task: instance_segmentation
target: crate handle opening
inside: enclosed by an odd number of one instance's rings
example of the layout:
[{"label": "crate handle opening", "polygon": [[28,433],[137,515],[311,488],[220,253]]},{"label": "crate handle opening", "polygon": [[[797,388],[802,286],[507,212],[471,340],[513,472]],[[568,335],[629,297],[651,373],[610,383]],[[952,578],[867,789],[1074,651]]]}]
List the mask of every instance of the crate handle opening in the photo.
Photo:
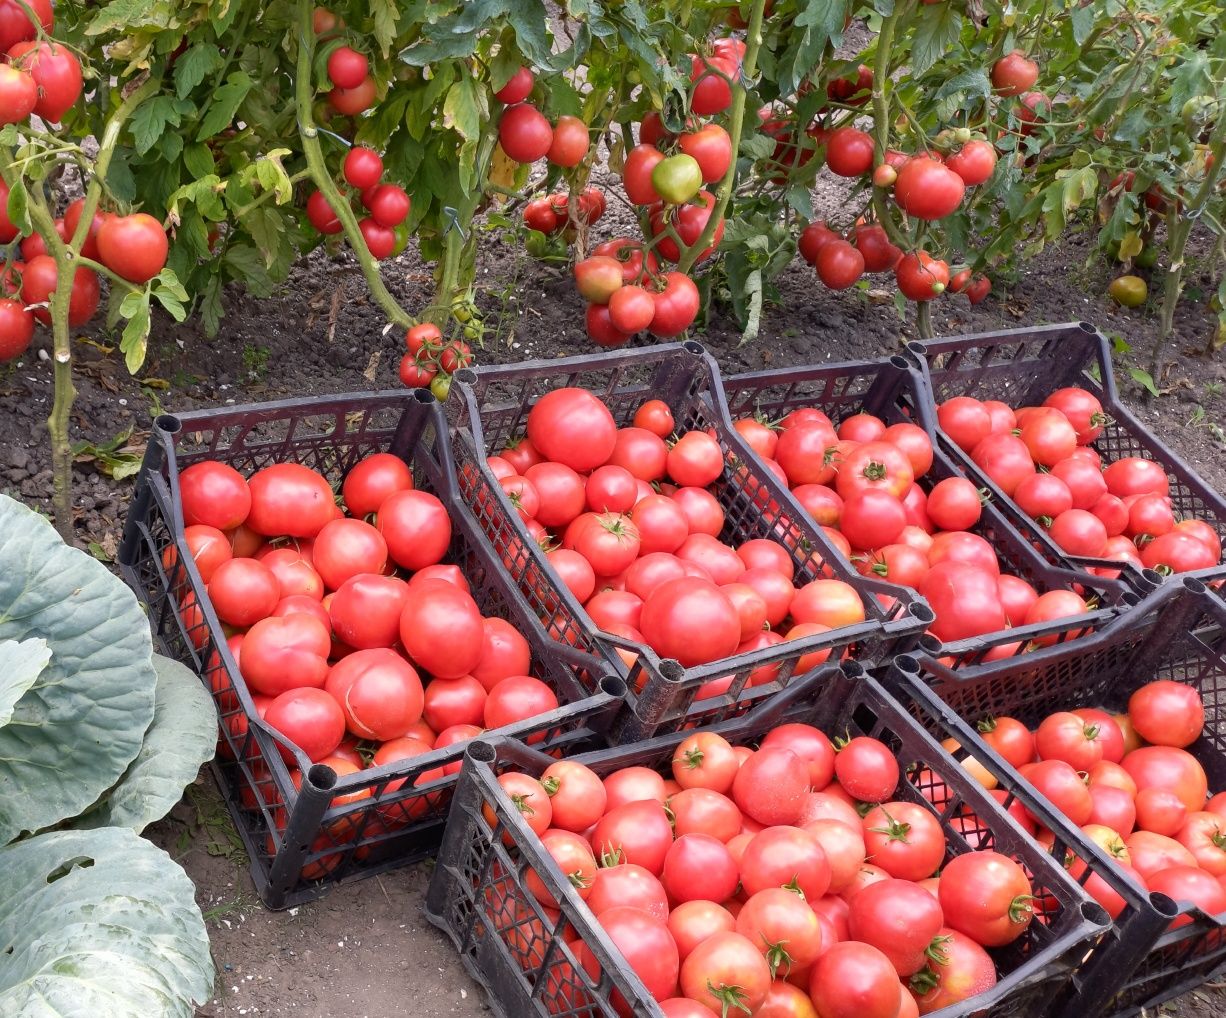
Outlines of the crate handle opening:
[{"label": "crate handle opening", "polygon": [[170,414],[163,414],[157,416],[154,421],[154,426],[160,431],[168,435],[172,435],[176,434],[182,430],[182,423],[178,417]]},{"label": "crate handle opening", "polygon": [[465,760],[480,764],[494,764],[497,754],[495,746],[490,742],[478,740],[472,743],[465,752]]}]

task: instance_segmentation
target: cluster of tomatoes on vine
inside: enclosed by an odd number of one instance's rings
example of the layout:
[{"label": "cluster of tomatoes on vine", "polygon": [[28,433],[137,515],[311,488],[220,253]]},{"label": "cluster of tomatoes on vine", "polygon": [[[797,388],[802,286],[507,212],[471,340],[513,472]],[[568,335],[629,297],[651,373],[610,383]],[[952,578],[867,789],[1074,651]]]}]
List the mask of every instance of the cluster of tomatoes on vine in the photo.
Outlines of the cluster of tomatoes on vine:
[{"label": "cluster of tomatoes on vine", "polygon": [[[819,148],[824,147],[826,166],[837,176],[856,179],[871,176],[872,186],[890,191],[899,210],[924,223],[941,220],[958,210],[968,189],[988,182],[995,170],[999,152],[992,143],[964,128],[939,133],[931,150],[914,155],[888,149],[876,167],[876,144],[872,135],[852,125],[829,130],[816,125],[807,132]],[[971,305],[979,304],[991,291],[991,280],[966,268],[951,273],[950,265],[922,248],[906,253],[894,241],[884,225],[859,219],[845,237],[820,221],[809,224],[799,236],[799,251],[828,288],[840,290],[852,287],[865,273],[893,272],[900,292],[911,301],[928,301],[947,291],[966,294]],[[1028,91],[1040,74],[1038,64],[1016,50],[999,59],[990,70],[994,91],[1000,97],[1021,97],[1016,112],[1022,135],[1031,133],[1045,99],[1042,93]],[[861,64],[856,79],[836,80],[827,86],[828,97],[852,106],[864,105],[874,82],[871,69]],[[801,152],[776,129],[779,138],[774,155],[775,162],[801,164],[816,156],[816,149]]]},{"label": "cluster of tomatoes on vine", "polygon": [[[11,0],[0,0],[0,49],[8,55],[0,67],[0,124],[23,124],[35,115],[47,124],[57,124],[79,99],[84,85],[81,63],[70,49],[46,36],[55,24],[50,0],[29,0],[28,8],[40,21],[36,26],[23,6]],[[9,186],[0,180],[0,244],[8,245],[20,239],[19,258],[10,253],[0,273],[0,362],[17,358],[29,348],[37,322],[51,323],[49,304],[58,284],[58,266],[39,234],[24,236],[8,216]],[[100,210],[95,213],[80,251],[83,257],[99,262],[127,281],[142,285],[164,269],[169,246],[162,224],[145,213],[122,216]],[[95,315],[102,292],[96,271],[82,265],[74,271],[68,316],[70,326],[82,325]],[[78,198],[54,221],[58,234],[65,243],[72,241],[86,201]]]},{"label": "cluster of tomatoes on vine", "polygon": [[[342,178],[353,190],[354,211],[358,217],[358,228],[371,255],[378,260],[401,254],[410,239],[407,220],[411,210],[411,198],[403,187],[383,180],[384,168],[381,156],[370,147],[355,145],[349,149],[342,163]],[[326,64],[328,77],[334,87],[326,95],[327,104],[336,114],[356,116],[373,106],[376,96],[376,84],[369,71],[369,60],[363,53],[343,43],[330,50]],[[319,233],[334,235],[343,232],[343,225],[323,192],[316,189],[309,197],[305,208],[308,220]],[[344,28],[343,22],[330,12],[317,7],[314,24],[316,33],[325,39]]]},{"label": "cluster of tomatoes on vine", "polygon": [[406,353],[402,356],[399,367],[399,377],[403,384],[412,388],[430,388],[437,398],[444,401],[450,393],[451,377],[456,371],[473,363],[473,354],[469,343],[459,339],[444,340],[438,326],[428,322],[412,326],[406,333]]}]

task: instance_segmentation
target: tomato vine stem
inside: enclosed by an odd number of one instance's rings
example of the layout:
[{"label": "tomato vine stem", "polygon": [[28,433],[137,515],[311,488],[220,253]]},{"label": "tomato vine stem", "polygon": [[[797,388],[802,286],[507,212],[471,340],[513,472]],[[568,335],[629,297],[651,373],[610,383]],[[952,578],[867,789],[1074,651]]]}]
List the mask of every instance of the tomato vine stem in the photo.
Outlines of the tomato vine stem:
[{"label": "tomato vine stem", "polygon": [[700,254],[711,246],[718,225],[723,221],[735,184],[739,148],[743,129],[748,88],[744,83],[750,81],[756,73],[757,56],[763,41],[762,28],[765,0],[754,0],[748,24],[745,53],[740,78],[734,87],[730,116],[732,159],[719,187],[715,210],[708,218],[701,233],[694,244],[683,250],[678,265],[678,271],[689,274]]},{"label": "tomato vine stem", "polygon": [[295,101],[298,130],[311,180],[322,193],[340,222],[346,238],[373,297],[393,323],[407,328],[415,323],[415,319],[404,310],[386,288],[379,271],[378,263],[371,253],[359,228],[356,217],[328,171],[312,110],[313,84],[312,66],[314,50],[313,0],[298,0],[298,29],[299,41],[295,77]]}]

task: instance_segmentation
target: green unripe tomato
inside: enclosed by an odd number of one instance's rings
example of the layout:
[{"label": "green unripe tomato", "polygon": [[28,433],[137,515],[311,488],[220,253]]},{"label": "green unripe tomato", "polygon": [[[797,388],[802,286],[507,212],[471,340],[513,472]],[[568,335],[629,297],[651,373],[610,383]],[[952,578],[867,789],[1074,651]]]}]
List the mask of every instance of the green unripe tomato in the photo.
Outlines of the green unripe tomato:
[{"label": "green unripe tomato", "polygon": [[430,390],[437,400],[441,402],[446,400],[450,394],[452,376],[443,372],[439,372],[430,383]]},{"label": "green unripe tomato", "polygon": [[671,204],[683,204],[696,195],[701,188],[703,183],[701,167],[695,158],[687,154],[682,153],[665,158],[652,169],[651,179],[652,185],[664,201]]},{"label": "green unripe tomato", "polygon": [[393,248],[392,257],[400,255],[407,247],[411,235],[407,222],[402,222],[392,229],[395,237],[395,243]]},{"label": "green unripe tomato", "polygon": [[1158,259],[1158,250],[1156,246],[1152,245],[1148,245],[1142,249],[1140,253],[1134,257],[1133,262],[1137,267],[1148,270],[1152,269],[1156,266]]},{"label": "green unripe tomato", "polygon": [[1140,306],[1147,300],[1148,288],[1144,279],[1134,275],[1125,275],[1115,279],[1109,284],[1108,291],[1110,297],[1119,304],[1125,307],[1132,308]]}]

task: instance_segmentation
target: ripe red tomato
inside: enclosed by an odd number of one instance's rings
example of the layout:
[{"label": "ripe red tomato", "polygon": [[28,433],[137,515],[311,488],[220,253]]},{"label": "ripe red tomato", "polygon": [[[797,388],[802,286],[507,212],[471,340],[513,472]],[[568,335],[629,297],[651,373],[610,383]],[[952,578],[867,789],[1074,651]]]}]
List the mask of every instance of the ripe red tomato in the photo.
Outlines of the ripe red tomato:
[{"label": "ripe red tomato", "polygon": [[103,264],[123,278],[137,284],[143,284],[157,275],[165,266],[168,253],[168,240],[161,223],[147,213],[137,213],[127,216],[114,216],[106,220],[99,229],[97,239],[99,254]]},{"label": "ripe red tomato", "polygon": [[604,787],[599,778],[585,765],[572,761],[557,761],[545,769],[541,776],[540,781],[552,803],[552,822],[555,827],[578,833],[585,831],[596,823],[604,812],[607,799]]},{"label": "ripe red tomato", "polygon": [[983,439],[971,452],[971,458],[1005,494],[1012,496],[1022,481],[1036,472],[1034,463],[1024,443],[1011,433],[993,433]]},{"label": "ripe red tomato", "polygon": [[[894,445],[884,442],[864,442],[846,455],[838,469],[836,486],[839,495],[847,499],[856,494],[871,490],[881,490],[899,499],[903,498],[915,479],[910,460],[904,452]],[[845,506],[844,517],[848,514]]]},{"label": "ripe red tomato", "polygon": [[700,116],[708,116],[724,112],[731,104],[732,99],[731,88],[728,79],[736,79],[739,73],[737,61],[717,56],[705,58],[696,55],[691,58],[691,80],[694,84],[692,89],[690,107],[692,112]]},{"label": "ripe red tomato", "polygon": [[889,958],[875,947],[855,941],[834,944],[819,957],[810,971],[809,993],[818,1014],[825,1018],[898,1018],[901,991],[898,976]]},{"label": "ripe red tomato", "polygon": [[[726,908],[711,901],[698,900],[684,903],[673,908],[667,919],[667,925],[676,943],[682,963],[702,941],[720,932],[732,932],[736,930],[736,920]],[[694,1001],[687,1001],[695,1010],[691,1012],[669,1010],[667,1000],[661,1008],[669,1018],[707,1018],[710,1012]],[[679,1001],[684,998],[672,998]]]},{"label": "ripe red tomato", "polygon": [[1015,49],[999,59],[994,63],[991,72],[991,79],[994,90],[999,94],[1006,96],[1019,96],[1034,86],[1039,76],[1039,68],[1037,63],[1029,59],[1019,50]]},{"label": "ripe red tomato", "polygon": [[404,189],[394,184],[380,184],[373,190],[369,202],[364,202],[371,213],[371,218],[380,226],[390,229],[400,225],[408,216],[411,209],[411,201]]},{"label": "ripe red tomato", "polygon": [[[489,692],[484,705],[484,728],[496,729],[521,722],[557,710],[559,703],[557,696],[550,687],[540,680],[528,675],[507,677],[496,683]],[[541,742],[544,736],[542,732],[527,738],[528,743]]]},{"label": "ripe red tomato", "polygon": [[1217,565],[1218,557],[1210,547],[1185,532],[1175,531],[1158,537],[1146,544],[1141,553],[1141,561],[1145,567],[1168,573],[1175,573],[1207,568]]},{"label": "ripe red tomato", "polygon": [[1057,517],[1072,509],[1073,505],[1072,493],[1065,482],[1052,473],[1035,473],[1022,479],[1012,496],[1022,510],[1047,526]]},{"label": "ripe red tomato", "polygon": [[11,64],[32,76],[37,90],[37,99],[32,112],[49,122],[59,122],[80,96],[82,88],[82,73],[80,63],[70,50],[53,42],[41,41],[21,41],[7,50]]},{"label": "ripe red tomato", "polygon": [[896,282],[903,295],[912,301],[923,301],[932,299],[943,292],[949,281],[949,270],[946,262],[932,258],[925,250],[904,255],[895,268]]},{"label": "ripe red tomato", "polygon": [[808,901],[817,901],[829,888],[832,873],[829,862],[816,836],[807,830],[788,826],[766,828],[752,836],[746,845],[740,861],[742,886],[746,894],[751,896],[765,889],[794,886],[801,890]]},{"label": "ripe red tomato", "polygon": [[309,197],[306,204],[306,212],[308,220],[317,231],[330,235],[342,232],[343,226],[322,191],[314,191]]},{"label": "ripe red tomato", "polygon": [[240,473],[226,464],[214,461],[204,461],[192,465],[181,472],[177,481],[185,526],[200,524],[229,531],[244,522],[251,508],[251,496],[247,483]]},{"label": "ripe red tomato", "polygon": [[[51,301],[58,282],[58,273],[55,259],[48,255],[39,255],[29,260],[22,272],[22,283],[21,296],[27,306]],[[97,274],[86,267],[78,267],[74,273],[68,311],[68,321],[71,326],[82,325],[91,319],[97,308],[100,297],[100,287]],[[34,308],[32,313],[37,320],[47,324],[51,323],[51,312],[49,307]]]},{"label": "ripe red tomato", "polygon": [[822,928],[817,915],[809,903],[792,891],[781,888],[768,888],[750,896],[736,917],[736,931],[757,947],[770,966],[772,974],[777,976],[806,970],[829,945],[823,945]]},{"label": "ripe red tomato", "polygon": [[[296,746],[312,761],[318,761],[328,756],[340,745],[345,733],[345,718],[341,708],[333,697],[321,689],[307,687],[290,690],[276,697],[265,712],[264,720]],[[292,755],[281,746],[282,755],[294,763]]]},{"label": "ripe red tomato", "polygon": [[396,492],[413,488],[412,472],[402,458],[389,453],[376,453],[358,462],[346,475],[342,488],[342,495],[351,515],[359,519],[377,511],[387,497]]},{"label": "ripe red tomato", "polygon": [[822,246],[832,241],[841,240],[840,235],[829,228],[824,221],[817,221],[807,225],[801,232],[798,239],[798,249],[803,259],[811,265],[815,265],[817,256]]},{"label": "ripe red tomato", "polygon": [[348,579],[359,574],[382,573],[387,560],[387,543],[375,527],[361,520],[340,517],[325,524],[315,539],[312,556],[312,564],[329,589],[336,590]]},{"label": "ripe red tomato", "polygon": [[893,270],[902,258],[902,251],[890,241],[888,235],[882,226],[875,224],[860,224],[855,228],[854,243],[864,260],[864,267],[866,272],[880,272]]},{"label": "ripe red tomato", "polygon": [[995,169],[997,158],[996,150],[992,144],[984,140],[975,139],[966,143],[956,152],[947,157],[945,161],[946,165],[960,177],[966,186],[974,186],[985,182],[991,177]]},{"label": "ripe red tomato", "polygon": [[833,173],[845,177],[858,177],[872,169],[875,145],[871,136],[853,127],[844,127],[836,130],[831,134],[826,143],[826,157],[827,165]]},{"label": "ripe red tomato", "polygon": [[667,582],[656,588],[643,604],[640,629],[650,646],[663,657],[674,658],[687,667],[727,657],[734,653],[740,642],[740,624],[736,609],[716,585],[706,580],[687,577]]},{"label": "ripe red tomato", "polygon": [[924,970],[911,982],[912,992],[920,1014],[930,1014],[981,994],[996,985],[997,978],[995,965],[990,955],[970,938],[950,928],[942,928],[938,935],[940,945]]},{"label": "ripe red tomato", "polygon": [[269,616],[256,621],[245,635],[239,659],[241,674],[253,691],[272,697],[299,687],[323,688],[329,672],[327,660],[331,650],[329,629],[314,616],[302,613],[295,613],[281,617]]},{"label": "ripe red tomato", "polygon": [[357,116],[374,105],[377,97],[377,85],[373,76],[368,75],[353,89],[333,88],[327,95],[328,102],[336,112],[344,116]]},{"label": "ripe red tomato", "polygon": [[1063,415],[1054,412],[1029,418],[1020,430],[1020,437],[1036,463],[1043,466],[1050,467],[1071,455],[1077,446],[1077,432]]},{"label": "ripe red tomato", "polygon": [[327,610],[333,631],[342,643],[356,649],[391,648],[399,638],[400,619],[408,596],[408,585],[400,578],[370,574],[355,575],[342,583],[332,596]]},{"label": "ripe red tomato", "polygon": [[698,129],[678,136],[678,146],[680,151],[693,157],[698,162],[704,183],[714,183],[722,180],[731,164],[732,158],[731,138],[725,129],[715,124],[708,124]]},{"label": "ripe red tomato", "polygon": [[30,18],[26,8],[35,16],[45,32],[49,33],[53,30],[54,16],[51,0],[28,0],[24,6],[11,0],[0,0],[0,51],[6,51],[14,45],[22,41],[34,39],[36,35],[36,26]]},{"label": "ripe red tomato", "polygon": [[900,169],[894,187],[895,200],[901,208],[909,214],[924,220],[937,220],[947,216],[957,209],[962,200],[966,185],[959,175],[939,160],[926,156],[914,156]]},{"label": "ripe red tomato", "polygon": [[38,100],[38,89],[32,75],[9,64],[2,64],[0,68],[0,124],[14,124],[22,122],[33,112]]},{"label": "ripe red tomato", "polygon": [[434,677],[452,678],[468,674],[479,663],[482,652],[484,635],[480,611],[469,594],[449,583],[439,580],[430,580],[409,586],[400,625],[401,641],[410,659]]},{"label": "ripe red tomato", "polygon": [[[1226,890],[1214,876],[1195,866],[1177,865],[1148,876],[1148,890],[1154,893],[1162,893],[1178,902],[1189,902],[1208,915],[1217,916],[1226,910]],[[1192,916],[1184,912],[1169,924],[1172,929],[1192,923]]]},{"label": "ripe red tomato", "polygon": [[415,669],[396,652],[385,648],[356,651],[336,663],[328,674],[325,688],[342,707],[349,731],[359,738],[386,741],[404,736],[423,715],[423,695],[422,684]]},{"label": "ripe red tomato", "polygon": [[673,271],[663,275],[664,288],[652,294],[655,308],[650,330],[653,335],[662,338],[671,338],[678,335],[690,326],[696,318],[700,305],[700,296],[697,286],[689,276],[684,273]]},{"label": "ripe red tomato", "polygon": [[848,922],[850,938],[874,947],[887,957],[900,977],[907,977],[921,970],[927,962],[927,950],[943,924],[942,909],[932,894],[920,886],[911,882],[887,878],[866,887],[854,896],[850,903]]},{"label": "ripe red tomato", "polygon": [[504,110],[499,121],[499,142],[507,156],[516,162],[531,163],[546,156],[550,149],[553,139],[553,130],[545,116],[534,106],[528,103],[519,103]]},{"label": "ripe red tomato", "polygon": [[723,901],[731,897],[736,890],[739,881],[737,864],[722,841],[706,833],[689,833],[677,837],[666,853],[661,879],[671,901],[678,903],[699,900]]},{"label": "ripe red tomato", "polygon": [[342,169],[344,178],[351,186],[361,189],[372,187],[378,183],[383,173],[383,165],[381,157],[373,149],[359,145],[350,149],[343,160]]},{"label": "ripe red tomato", "polygon": [[1103,473],[1109,492],[1122,498],[1133,495],[1154,493],[1164,495],[1169,494],[1169,480],[1164,469],[1156,462],[1138,457],[1128,457],[1109,463]]},{"label": "ripe red tomato", "polygon": [[730,744],[718,734],[705,732],[689,736],[680,743],[674,752],[671,767],[674,778],[683,789],[703,788],[722,793],[729,792],[740,766],[740,761]]},{"label": "ripe red tomato", "polygon": [[1022,774],[1040,793],[1044,795],[1075,824],[1080,826],[1088,822],[1093,806],[1092,800],[1084,781],[1073,767],[1061,760],[1048,760],[1037,763],[1027,764],[1020,768]]},{"label": "ripe red tomato", "polygon": [[1097,516],[1084,510],[1070,509],[1054,519],[1049,529],[1049,533],[1058,546],[1070,555],[1090,557],[1101,557],[1105,551],[1108,538],[1105,526]]},{"label": "ripe red tomato", "polygon": [[516,70],[502,87],[495,92],[495,98],[507,105],[519,103],[526,99],[532,90],[534,82],[534,74],[528,69],[521,66]]},{"label": "ripe red tomato", "polygon": [[948,437],[963,450],[970,452],[993,431],[991,418],[983,403],[971,397],[959,396],[948,399],[937,407],[939,425]]},{"label": "ripe red tomato", "polygon": [[853,739],[838,747],[835,759],[835,774],[841,787],[857,800],[865,802],[880,803],[886,801],[894,792],[898,785],[899,777],[898,761],[891,750],[877,739],[861,736]]},{"label": "ripe red tomato", "polygon": [[986,947],[998,947],[1012,942],[1026,932],[1034,917],[1031,884],[1021,866],[1012,859],[993,851],[973,851],[955,857],[943,868],[938,893],[946,924]]},{"label": "ripe red tomato", "polygon": [[665,859],[673,842],[673,834],[663,804],[654,799],[641,799],[611,807],[597,823],[591,835],[591,843],[598,859],[606,858],[641,866],[658,877],[663,870]]},{"label": "ripe red tomato", "polygon": [[865,258],[858,248],[844,240],[836,239],[825,244],[818,250],[815,262],[817,273],[824,285],[831,289],[840,290],[847,289],[856,283],[865,271]]},{"label": "ripe red tomato", "polygon": [[638,144],[628,153],[623,171],[623,186],[630,201],[637,205],[647,205],[661,199],[652,182],[652,174],[657,165],[664,160],[665,155],[651,144]]},{"label": "ripe red tomato", "polygon": [[1199,692],[1194,686],[1168,680],[1160,680],[1143,685],[1131,695],[1128,705],[1128,715],[1137,733],[1148,742],[1155,745],[1183,748],[1192,744],[1202,734],[1205,718],[1205,708]]},{"label": "ripe red tomato", "polygon": [[1007,620],[994,573],[978,566],[954,559],[948,559],[931,566],[919,589],[935,613],[936,620],[930,628],[930,633],[945,643],[1006,629]]},{"label": "ripe red tomato", "polygon": [[549,161],[557,166],[570,167],[578,166],[588,152],[590,141],[588,125],[579,117],[562,115],[557,120],[553,128],[552,140],[546,154]]},{"label": "ripe red tomato", "polygon": [[616,443],[617,428],[607,407],[599,398],[585,390],[571,387],[553,390],[540,398],[529,413],[527,424],[528,436],[536,449],[547,459],[562,463],[579,472],[586,472],[608,461]]},{"label": "ripe red tomato", "polygon": [[743,813],[764,826],[793,824],[798,819],[804,796],[809,789],[808,764],[789,749],[776,746],[762,748],[745,759],[735,776],[732,787],[732,798]]},{"label": "ripe red tomato", "polygon": [[1069,458],[1056,464],[1051,470],[1051,474],[1066,484],[1072,497],[1073,509],[1091,510],[1107,492],[1107,486],[1102,471],[1095,464],[1081,458]]},{"label": "ripe red tomato", "polygon": [[944,834],[934,815],[923,807],[913,803],[894,801],[875,806],[863,819],[864,839],[868,859],[895,878],[917,881],[933,875],[941,865],[945,852]]},{"label": "ripe red tomato", "polygon": [[414,571],[440,562],[449,547],[451,539],[451,522],[445,506],[437,497],[429,493],[415,490],[396,491],[384,499],[377,514],[376,527],[386,542],[390,558],[403,568]]},{"label": "ripe red tomato", "polygon": [[721,1014],[732,1006],[738,1006],[750,1013],[758,1013],[765,1000],[771,984],[771,970],[765,958],[748,938],[736,932],[720,932],[699,943],[685,959],[680,972],[680,987],[684,996],[710,1009],[713,1014]]},{"label": "ripe red tomato", "polygon": [[[716,210],[715,197],[705,190],[700,190],[689,202],[671,208],[663,205],[653,206],[650,222],[653,238],[658,238],[656,249],[660,257],[671,262],[678,261],[681,256],[681,248],[671,236],[661,236],[670,225],[677,235],[681,245],[691,247],[697,243],[711,216]],[[695,262],[700,263],[708,258],[721,243],[724,232],[724,222],[721,218],[717,223],[710,245],[698,253]]]},{"label": "ripe red tomato", "polygon": [[1098,398],[1084,389],[1077,387],[1059,389],[1046,398],[1043,405],[1060,410],[1075,428],[1079,445],[1085,446],[1097,439],[1108,421]]},{"label": "ripe red tomato", "polygon": [[262,563],[250,558],[233,558],[219,564],[208,585],[209,597],[218,616],[222,621],[238,627],[247,627],[272,613],[281,596],[276,576]]},{"label": "ripe red tomato", "polygon": [[315,471],[296,463],[279,463],[259,470],[247,481],[252,504],[245,524],[258,533],[268,536],[288,536],[312,538],[337,515],[333,492],[326,480]]},{"label": "ripe red tomato", "polygon": [[957,477],[950,477],[938,482],[929,493],[926,505],[928,515],[934,524],[944,530],[968,530],[978,522],[982,509],[982,498],[980,492],[971,481]]}]

